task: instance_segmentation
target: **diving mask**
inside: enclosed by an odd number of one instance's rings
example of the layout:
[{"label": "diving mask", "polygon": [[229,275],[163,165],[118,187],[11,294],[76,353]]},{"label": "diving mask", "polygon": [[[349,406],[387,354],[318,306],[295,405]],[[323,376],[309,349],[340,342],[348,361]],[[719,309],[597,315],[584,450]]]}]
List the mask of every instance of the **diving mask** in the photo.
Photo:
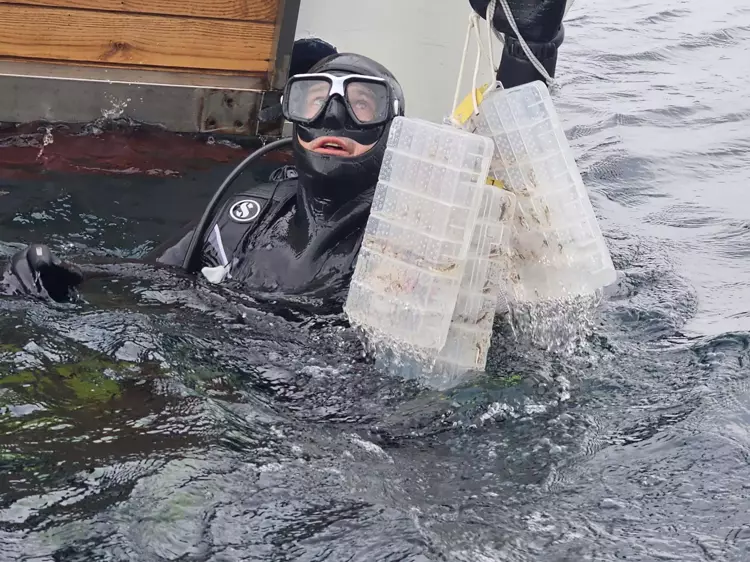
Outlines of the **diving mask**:
[{"label": "diving mask", "polygon": [[399,102],[393,96],[390,84],[385,79],[369,76],[353,74],[342,76],[326,73],[298,74],[289,80],[286,86],[283,98],[283,112],[287,121],[309,126],[323,114],[334,96],[339,96],[343,101],[349,116],[354,123],[361,128],[376,127],[388,122],[399,113]]}]

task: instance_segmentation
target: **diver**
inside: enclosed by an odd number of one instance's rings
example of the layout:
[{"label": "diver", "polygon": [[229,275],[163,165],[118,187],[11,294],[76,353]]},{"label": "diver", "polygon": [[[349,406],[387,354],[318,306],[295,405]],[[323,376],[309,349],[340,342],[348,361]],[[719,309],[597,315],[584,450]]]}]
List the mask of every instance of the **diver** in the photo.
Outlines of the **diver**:
[{"label": "diver", "polygon": [[[404,114],[405,102],[402,88],[394,76],[382,65],[364,56],[344,52],[325,58],[307,73],[293,76],[287,83],[283,98],[284,117],[294,124],[292,146],[295,167],[284,169],[279,182],[257,187],[229,198],[209,229],[202,253],[201,273],[211,282],[238,281],[253,292],[313,297],[332,297],[346,290],[365,228],[387,142],[389,126],[394,117]],[[183,263],[192,232],[188,233],[179,242],[156,257],[156,262],[178,266]]]},{"label": "diver", "polygon": [[[197,256],[196,268],[187,267],[189,273],[197,272],[211,283],[240,283],[248,293],[344,300],[365,230],[392,119],[406,113],[403,89],[392,73],[379,63],[362,55],[336,52],[327,42],[314,43],[315,54],[306,49],[308,57],[327,56],[302,73],[309,63],[298,63],[284,90],[281,112],[293,124],[292,145],[294,164],[275,171],[271,182],[230,196],[208,224],[203,237],[194,241],[195,227],[149,254],[146,261],[185,269],[194,249]],[[31,294],[61,302],[75,299],[85,276],[81,268],[58,259],[46,246],[35,243],[14,255],[0,278],[0,294]],[[567,0],[509,0],[520,33],[549,73],[554,76],[558,49],[564,36],[562,22]],[[498,78],[506,88],[542,78],[526,57],[501,9],[497,8],[492,25],[507,36]],[[469,0],[474,10],[485,18],[490,0]]]}]

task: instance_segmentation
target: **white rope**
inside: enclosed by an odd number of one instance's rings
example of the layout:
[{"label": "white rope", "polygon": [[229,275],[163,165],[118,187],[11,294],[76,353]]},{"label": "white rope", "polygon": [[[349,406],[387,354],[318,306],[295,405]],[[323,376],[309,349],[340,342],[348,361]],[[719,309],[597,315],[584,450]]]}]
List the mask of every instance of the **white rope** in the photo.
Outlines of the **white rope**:
[{"label": "white rope", "polygon": [[475,32],[478,50],[473,77],[472,88],[472,99],[475,115],[479,114],[477,94],[478,80],[480,66],[480,62],[482,57],[482,40],[479,25],[479,16],[476,14],[472,14],[472,26]]},{"label": "white rope", "polygon": [[[468,55],[468,50],[471,33],[473,28],[475,33],[477,46],[477,56],[474,69],[472,85],[472,97],[473,107],[475,114],[479,114],[477,94],[477,89],[479,78],[480,63],[483,55],[483,43],[479,23],[479,15],[472,11],[469,21],[463,52],[460,68],[455,91],[452,115],[454,114],[458,106],[460,97],[460,93],[463,80],[466,62]],[[488,58],[493,73],[493,77],[497,70],[494,65],[494,58],[491,52],[492,46],[490,43],[490,52]]]},{"label": "white rope", "polygon": [[470,16],[464,47],[456,87],[453,106],[451,114],[454,114],[458,106],[461,88],[465,67],[466,59],[468,55],[468,50],[471,32],[472,20]]},{"label": "white rope", "polygon": [[490,42],[493,35],[504,45],[505,41],[505,35],[493,27],[492,23],[496,9],[497,0],[490,0],[487,10],[486,15],[486,21],[488,29],[488,35],[490,38]]}]

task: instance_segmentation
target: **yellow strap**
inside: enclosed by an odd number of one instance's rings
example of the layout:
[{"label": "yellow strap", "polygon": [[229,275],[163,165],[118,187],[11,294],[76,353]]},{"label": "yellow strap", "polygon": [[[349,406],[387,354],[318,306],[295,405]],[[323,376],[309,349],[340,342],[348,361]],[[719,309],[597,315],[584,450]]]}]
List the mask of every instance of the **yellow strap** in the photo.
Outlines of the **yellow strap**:
[{"label": "yellow strap", "polygon": [[472,98],[476,91],[477,102],[477,106],[482,102],[484,94],[489,87],[489,84],[485,84],[479,88],[469,93],[457,107],[451,118],[462,127],[467,122],[474,112],[474,104]]}]

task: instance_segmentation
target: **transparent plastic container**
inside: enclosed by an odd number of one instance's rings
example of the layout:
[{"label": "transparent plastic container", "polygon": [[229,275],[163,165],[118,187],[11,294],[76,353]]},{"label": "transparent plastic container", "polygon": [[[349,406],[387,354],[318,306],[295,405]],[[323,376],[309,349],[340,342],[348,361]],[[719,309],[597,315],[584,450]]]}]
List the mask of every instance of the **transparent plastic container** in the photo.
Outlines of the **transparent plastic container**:
[{"label": "transparent plastic container", "polygon": [[541,82],[535,82],[508,89],[497,89],[486,95],[480,106],[480,115],[472,118],[470,125],[479,134],[491,137],[496,147],[489,176],[499,181],[516,196],[517,202],[511,246],[513,271],[507,289],[509,299],[525,302],[589,294],[616,281],[616,273],[573,154],[545,85]]},{"label": "transparent plastic container", "polygon": [[494,147],[491,139],[448,126],[399,116],[393,121],[374,199],[346,304],[344,308],[352,324],[362,328],[372,337],[398,345],[417,348],[434,355],[444,346],[457,298],[481,201],[482,189],[485,185]]},{"label": "transparent plastic container", "polygon": [[478,219],[474,230],[467,260],[445,345],[437,357],[431,373],[433,386],[446,387],[456,382],[470,371],[483,371],[486,364],[496,309],[503,287],[507,285],[510,272],[510,242],[513,216],[515,211],[515,197],[507,191],[496,187],[484,186]]}]

